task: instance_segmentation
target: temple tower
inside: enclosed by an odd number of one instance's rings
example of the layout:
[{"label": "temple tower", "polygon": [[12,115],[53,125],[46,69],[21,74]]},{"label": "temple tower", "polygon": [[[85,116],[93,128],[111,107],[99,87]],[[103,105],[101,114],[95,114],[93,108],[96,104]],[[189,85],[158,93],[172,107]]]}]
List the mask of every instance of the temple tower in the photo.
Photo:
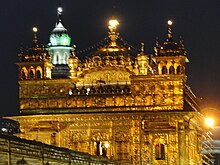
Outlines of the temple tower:
[{"label": "temple tower", "polygon": [[62,7],[58,7],[57,11],[58,19],[56,23],[55,27],[52,31],[50,35],[48,47],[48,51],[51,56],[51,62],[54,66],[52,70],[52,77],[55,78],[68,78],[69,74],[68,60],[71,56],[72,54],[73,48],[71,45],[71,38],[68,33],[67,29],[63,26],[62,21],[62,14],[63,10]]}]

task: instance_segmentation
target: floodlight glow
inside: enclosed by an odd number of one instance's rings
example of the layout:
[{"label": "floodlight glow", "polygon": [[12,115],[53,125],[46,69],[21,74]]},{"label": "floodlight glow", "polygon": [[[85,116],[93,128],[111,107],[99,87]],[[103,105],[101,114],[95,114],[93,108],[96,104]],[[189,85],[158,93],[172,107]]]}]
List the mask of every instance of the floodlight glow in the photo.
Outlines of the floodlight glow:
[{"label": "floodlight glow", "polygon": [[106,149],[107,148],[109,147],[109,143],[105,143],[104,145]]},{"label": "floodlight glow", "polygon": [[214,119],[210,118],[206,118],[205,121],[207,126],[212,127],[214,126]]}]

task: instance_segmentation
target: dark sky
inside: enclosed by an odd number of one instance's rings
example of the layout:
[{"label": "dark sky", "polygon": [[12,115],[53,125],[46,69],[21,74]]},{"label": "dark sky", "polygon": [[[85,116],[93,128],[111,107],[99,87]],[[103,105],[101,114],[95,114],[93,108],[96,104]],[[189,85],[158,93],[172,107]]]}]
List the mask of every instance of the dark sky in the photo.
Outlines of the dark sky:
[{"label": "dark sky", "polygon": [[112,16],[116,17],[120,22],[119,32],[123,39],[138,49],[141,42],[145,42],[146,53],[152,53],[156,36],[161,41],[165,40],[167,27],[166,23],[168,19],[174,20],[173,28],[174,38],[179,39],[180,35],[184,40],[186,49],[188,53],[187,55],[190,62],[187,66],[188,81],[187,82],[198,98],[202,97],[205,105],[220,109],[220,50],[219,52],[220,44],[220,4],[219,0],[214,0],[210,1],[204,0],[197,1],[185,0],[168,0],[164,1],[160,0],[149,1],[145,0],[59,0],[38,0],[34,1],[26,0],[8,0],[1,2],[0,17],[0,34],[1,58],[0,62],[1,76],[1,92],[0,96],[1,110],[1,115],[14,115],[19,113],[18,100],[17,67],[15,63],[18,61],[17,55],[22,42],[25,48],[32,45],[32,27],[36,25],[39,29],[38,38],[40,44],[47,44],[50,32],[54,27],[57,17],[56,10],[61,1],[64,10],[63,15],[63,23],[72,37],[73,44],[77,45],[78,50],[84,49],[102,40],[107,34],[107,21]]}]

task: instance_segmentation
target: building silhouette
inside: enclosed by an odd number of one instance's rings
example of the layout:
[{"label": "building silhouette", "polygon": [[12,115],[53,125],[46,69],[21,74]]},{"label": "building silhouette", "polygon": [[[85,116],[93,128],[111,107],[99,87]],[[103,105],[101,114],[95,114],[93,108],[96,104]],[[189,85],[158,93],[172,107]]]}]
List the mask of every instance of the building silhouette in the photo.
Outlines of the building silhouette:
[{"label": "building silhouette", "polygon": [[183,40],[175,41],[172,32],[172,21],[168,21],[167,32],[167,38],[162,42],[157,41],[154,48],[154,54],[145,53],[143,42],[140,51],[136,49],[123,40],[118,31],[119,22],[115,19],[109,20],[109,27],[108,36],[94,48],[86,52],[86,58],[81,61],[71,42],[71,38],[62,21],[62,8],[58,8],[58,19],[55,27],[51,32],[49,44],[44,47],[39,47],[37,40],[37,29],[34,28],[33,46],[26,50],[21,49],[17,63],[19,72],[19,84],[20,116],[9,117],[19,122],[21,132],[16,135],[20,137],[74,150],[100,156],[134,165],[145,164],[177,165],[210,163],[208,157],[202,155],[202,141],[206,139],[206,132],[210,130],[204,123],[204,118],[200,112],[199,100],[193,93],[187,84],[186,67],[188,60]]}]

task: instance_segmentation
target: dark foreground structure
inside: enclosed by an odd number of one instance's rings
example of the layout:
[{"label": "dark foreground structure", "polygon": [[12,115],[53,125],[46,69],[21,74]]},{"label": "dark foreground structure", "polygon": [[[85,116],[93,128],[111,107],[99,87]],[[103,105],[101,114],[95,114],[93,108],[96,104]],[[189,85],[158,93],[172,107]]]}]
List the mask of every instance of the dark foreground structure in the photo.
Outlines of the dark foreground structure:
[{"label": "dark foreground structure", "polygon": [[38,165],[51,165],[49,164],[58,165],[72,165],[72,164],[76,165],[80,164],[87,165],[119,165],[122,163],[117,163],[107,159],[101,157],[95,156],[85,153],[73,151],[65,148],[57,147],[45,144],[40,142],[23,139],[14,136],[10,136],[2,134],[0,134],[0,165],[25,165],[29,164]]}]

